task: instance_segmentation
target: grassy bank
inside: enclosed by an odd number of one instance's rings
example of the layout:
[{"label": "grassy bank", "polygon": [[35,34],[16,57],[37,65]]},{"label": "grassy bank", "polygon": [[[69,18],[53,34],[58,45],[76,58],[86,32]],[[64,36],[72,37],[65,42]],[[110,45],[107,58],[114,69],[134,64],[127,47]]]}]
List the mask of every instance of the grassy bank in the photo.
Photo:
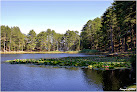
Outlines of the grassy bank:
[{"label": "grassy bank", "polygon": [[91,55],[107,55],[108,57],[119,56],[127,56],[125,57],[133,55],[134,51],[132,52],[133,51],[121,52],[110,53],[108,52],[101,52],[97,50],[85,49],[82,50],[78,52],[81,53],[83,53]]},{"label": "grassy bank", "polygon": [[44,52],[30,51],[31,52],[27,51],[13,51],[9,52],[0,52],[0,54],[36,54],[34,53],[39,54],[55,54],[62,53],[66,53],[75,54],[80,52],[78,51],[65,51],[67,52],[59,51],[50,51]]},{"label": "grassy bank", "polygon": [[97,50],[83,49],[85,50],[77,51],[64,51],[66,52],[60,51],[44,51],[46,52],[42,51],[37,52],[39,51],[18,51],[4,52],[1,51],[0,54],[53,54],[66,53],[72,54],[83,53],[90,55],[107,55],[109,57],[118,56],[122,56],[123,57],[132,55],[132,52],[123,52],[115,53],[101,52]]},{"label": "grassy bank", "polygon": [[56,66],[54,65],[61,66],[68,66],[83,67],[83,66],[86,67],[96,69],[103,69],[107,70],[112,69],[131,68],[131,62],[129,62],[129,58],[125,57],[121,58],[122,57],[103,57],[99,56],[101,57],[69,57],[59,58],[43,59],[21,59],[11,60],[5,61],[10,63],[13,64],[28,64],[43,65],[51,65]]}]

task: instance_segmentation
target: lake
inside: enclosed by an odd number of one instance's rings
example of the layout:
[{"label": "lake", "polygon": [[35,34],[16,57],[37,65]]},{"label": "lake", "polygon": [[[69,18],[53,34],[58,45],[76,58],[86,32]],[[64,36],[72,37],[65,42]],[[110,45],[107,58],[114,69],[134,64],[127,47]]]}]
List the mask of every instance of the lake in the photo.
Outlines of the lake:
[{"label": "lake", "polygon": [[24,64],[10,64],[3,62],[7,60],[22,59],[31,59],[48,58],[52,58],[67,57],[74,56],[79,57],[77,56],[83,57],[88,56],[92,56],[94,55],[74,54],[1,54],[1,90],[4,91],[101,91],[106,90],[104,91],[111,90],[109,91],[115,90],[119,90],[121,86],[122,87],[126,85],[130,82],[129,76],[130,70],[126,69],[127,70],[109,70],[105,71],[88,69],[87,68],[69,67],[57,67],[51,66]]}]

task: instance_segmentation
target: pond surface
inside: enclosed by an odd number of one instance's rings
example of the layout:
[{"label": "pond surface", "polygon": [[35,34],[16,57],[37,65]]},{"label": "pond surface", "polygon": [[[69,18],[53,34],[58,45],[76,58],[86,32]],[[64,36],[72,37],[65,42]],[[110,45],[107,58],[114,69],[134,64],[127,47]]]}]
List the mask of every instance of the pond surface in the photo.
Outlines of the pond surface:
[{"label": "pond surface", "polygon": [[81,57],[88,56],[90,55],[78,54],[2,54],[1,57],[1,90],[4,91],[94,91],[113,90],[120,90],[118,89],[129,83],[129,74],[130,70],[108,70],[110,71],[93,70],[84,68],[72,67],[67,68],[69,67],[64,68],[51,66],[37,65],[38,66],[34,65],[16,64],[11,64],[5,63],[3,62],[7,60],[20,59],[28,59],[51,58],[66,57],[73,56],[79,56]]}]

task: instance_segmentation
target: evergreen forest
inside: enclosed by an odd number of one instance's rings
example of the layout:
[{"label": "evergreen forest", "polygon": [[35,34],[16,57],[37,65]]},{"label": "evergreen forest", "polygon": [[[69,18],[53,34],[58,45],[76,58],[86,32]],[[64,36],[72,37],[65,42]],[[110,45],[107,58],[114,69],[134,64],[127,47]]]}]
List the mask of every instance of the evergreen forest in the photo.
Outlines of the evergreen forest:
[{"label": "evergreen forest", "polygon": [[38,34],[37,35],[34,29],[30,30],[28,34],[23,34],[18,26],[10,27],[6,25],[1,25],[1,51],[5,52],[16,51],[78,51],[86,49],[95,50],[97,50],[103,52],[108,52],[110,53],[119,52],[136,51],[136,1],[114,1],[111,6],[107,8],[104,12],[101,17],[98,17],[92,20],[87,21],[87,23],[82,25],[84,26],[83,27],[80,34],[78,31],[71,30],[67,30],[64,34],[56,33],[55,30],[49,29],[45,30],[47,31],[42,31]]}]

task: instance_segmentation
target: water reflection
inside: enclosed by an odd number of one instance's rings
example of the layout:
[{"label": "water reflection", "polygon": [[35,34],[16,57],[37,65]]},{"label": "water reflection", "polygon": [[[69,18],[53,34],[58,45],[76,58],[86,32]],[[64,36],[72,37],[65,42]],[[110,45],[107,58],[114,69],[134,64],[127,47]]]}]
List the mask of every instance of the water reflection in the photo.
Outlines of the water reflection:
[{"label": "water reflection", "polygon": [[105,71],[97,70],[87,69],[83,69],[83,71],[85,74],[85,78],[88,84],[91,85],[94,83],[100,88],[101,85],[104,91],[117,91],[121,88],[126,87],[128,85],[132,84],[132,82],[129,77],[130,73],[131,70],[127,69],[123,70],[118,69],[116,70],[109,70]]},{"label": "water reflection", "polygon": [[119,77],[115,77],[118,76],[115,71],[111,70],[107,71],[104,71],[102,75],[103,79],[102,83],[103,81],[103,90],[107,91],[110,90],[119,90],[120,86],[120,84]]},{"label": "water reflection", "polygon": [[[60,70],[57,72],[56,71],[57,75],[55,75],[55,72],[52,73],[52,72],[45,73],[50,76],[47,76],[51,78],[52,79],[54,78],[50,77],[53,75],[53,76],[57,76],[61,74],[60,79],[61,77],[61,80],[57,79],[59,80],[56,80],[61,82],[63,80],[67,78],[67,80],[61,83],[64,85],[66,85],[66,83],[67,83],[69,90],[74,91],[79,91],[77,90],[82,91],[82,90],[85,91],[101,91],[103,90],[102,83],[102,73],[101,71],[91,70],[86,68],[72,67],[62,67],[52,66],[38,65],[40,66],[34,65],[30,65],[30,67],[39,67],[49,69],[56,69]],[[72,90],[72,86],[74,87]],[[63,70],[65,71],[62,71]]]},{"label": "water reflection", "polygon": [[123,70],[118,69],[116,70],[106,71],[103,73],[103,77],[104,81],[103,79],[104,86],[104,90],[119,90],[121,88],[126,87],[126,86],[131,84],[130,76],[129,78],[130,72],[132,70],[127,69]]},{"label": "water reflection", "polygon": [[89,69],[85,68],[82,69],[84,73],[84,77],[86,81],[89,85],[91,85],[95,84],[97,88],[97,90],[102,89],[102,71]]}]

